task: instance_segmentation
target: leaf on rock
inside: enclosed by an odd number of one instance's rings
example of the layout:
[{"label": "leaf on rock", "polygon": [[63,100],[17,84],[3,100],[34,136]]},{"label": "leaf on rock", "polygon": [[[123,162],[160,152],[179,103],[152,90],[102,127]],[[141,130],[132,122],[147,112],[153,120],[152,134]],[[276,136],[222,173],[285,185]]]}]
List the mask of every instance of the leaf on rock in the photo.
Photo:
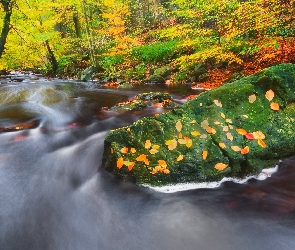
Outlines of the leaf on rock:
[{"label": "leaf on rock", "polygon": [[173,140],[167,140],[165,143],[168,147],[169,150],[174,150],[177,146],[177,142],[174,138]]},{"label": "leaf on rock", "polygon": [[111,155],[112,154],[114,153],[114,149],[112,148],[110,148]]},{"label": "leaf on rock", "polygon": [[243,155],[248,154],[250,150],[249,146],[244,147],[243,150],[242,148],[240,153]]},{"label": "leaf on rock", "polygon": [[236,152],[240,152],[241,150],[242,149],[238,146],[231,146],[231,149]]},{"label": "leaf on rock", "polygon": [[226,134],[227,139],[231,141],[233,141],[233,139],[234,139],[232,134],[229,132]]},{"label": "leaf on rock", "polygon": [[177,131],[180,132],[182,128],[182,123],[179,121],[177,121],[175,126]]},{"label": "leaf on rock", "polygon": [[226,117],[225,114],[221,112],[220,114],[223,119],[227,118]]},{"label": "leaf on rock", "polygon": [[194,124],[196,123],[196,120],[194,120],[189,123]]},{"label": "leaf on rock", "polygon": [[130,149],[131,153],[134,153],[132,154],[136,153],[136,149],[135,148],[132,148]]},{"label": "leaf on rock", "polygon": [[160,147],[161,146],[156,144],[151,147],[154,149],[159,149]]},{"label": "leaf on rock", "polygon": [[208,120],[205,120],[200,123],[202,124],[200,124],[203,129],[206,129],[209,125],[209,124]]},{"label": "leaf on rock", "polygon": [[208,151],[206,150],[205,149],[202,153],[202,156],[203,160],[206,160],[208,155]]},{"label": "leaf on rock", "polygon": [[254,133],[249,133],[245,134],[245,137],[250,140],[255,140],[255,138],[253,134]]},{"label": "leaf on rock", "polygon": [[159,167],[160,166],[166,168],[167,166],[167,164],[165,160],[158,160]]},{"label": "leaf on rock", "polygon": [[192,131],[191,134],[191,135],[196,136],[200,136],[200,132],[196,131]]},{"label": "leaf on rock", "polygon": [[262,140],[266,138],[263,132],[259,131],[254,132],[252,133],[255,139],[262,139]]},{"label": "leaf on rock", "polygon": [[236,131],[238,134],[245,135],[247,134],[247,131],[241,128],[237,128]]},{"label": "leaf on rock", "polygon": [[214,100],[215,105],[219,107],[222,107],[222,103],[217,100]]},{"label": "leaf on rock", "polygon": [[225,143],[220,143],[218,144],[220,148],[225,149],[226,147]]},{"label": "leaf on rock", "polygon": [[269,99],[267,100],[272,101],[272,98],[273,100],[275,93],[274,95],[273,89],[272,91],[271,89],[267,91],[265,95],[266,99]]},{"label": "leaf on rock", "polygon": [[143,154],[139,155],[136,159],[136,161],[143,162],[147,165],[149,165],[149,161],[146,156],[145,154]]},{"label": "leaf on rock", "polygon": [[218,163],[213,167],[216,169],[220,171],[221,171],[227,168],[228,165],[223,163]]},{"label": "leaf on rock", "polygon": [[232,120],[230,119],[226,119],[226,122],[232,124]]},{"label": "leaf on rock", "polygon": [[123,157],[120,157],[117,161],[117,168],[120,169],[121,169],[124,163],[124,161]]},{"label": "leaf on rock", "polygon": [[120,152],[124,154],[127,153],[128,153],[128,148],[126,147],[124,147],[120,149]]},{"label": "leaf on rock", "polygon": [[219,125],[222,123],[218,121],[215,121],[214,124]]},{"label": "leaf on rock", "polygon": [[179,155],[177,158],[177,160],[178,162],[183,160],[184,158],[184,156],[183,155]]},{"label": "leaf on rock", "polygon": [[179,139],[183,138],[183,136],[181,132],[178,134],[178,138],[181,138]]},{"label": "leaf on rock", "polygon": [[249,118],[248,115],[241,115],[245,118],[248,119]]},{"label": "leaf on rock", "polygon": [[207,126],[206,131],[207,133],[212,134],[216,134],[216,130],[213,128],[209,126]]},{"label": "leaf on rock", "polygon": [[150,154],[155,154],[159,152],[157,149],[152,148],[152,149],[149,150]]},{"label": "leaf on rock", "polygon": [[258,138],[257,141],[260,146],[264,148],[266,148],[266,144],[265,143],[262,139]]},{"label": "leaf on rock", "polygon": [[129,166],[128,164],[127,166],[129,171],[131,171],[133,168],[135,164],[135,162],[130,162]]},{"label": "leaf on rock", "polygon": [[199,137],[202,139],[203,139],[207,138],[207,134],[203,134]]},{"label": "leaf on rock", "polygon": [[223,126],[223,130],[224,132],[228,132],[229,131],[229,127],[227,126]]},{"label": "leaf on rock", "polygon": [[276,111],[280,110],[280,107],[278,103],[274,102],[273,101],[270,105],[270,108],[275,111]]},{"label": "leaf on rock", "polygon": [[146,140],[145,144],[145,148],[148,149],[152,146],[150,145],[152,145],[150,140]]},{"label": "leaf on rock", "polygon": [[257,98],[255,94],[251,94],[253,95],[250,95],[248,99],[250,103],[254,103],[255,102]]}]

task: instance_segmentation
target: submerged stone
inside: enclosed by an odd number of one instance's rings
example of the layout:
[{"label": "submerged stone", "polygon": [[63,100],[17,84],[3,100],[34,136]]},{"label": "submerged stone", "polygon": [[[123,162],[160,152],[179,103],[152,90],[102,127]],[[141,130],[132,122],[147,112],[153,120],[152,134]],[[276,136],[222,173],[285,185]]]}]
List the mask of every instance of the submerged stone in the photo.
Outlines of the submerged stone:
[{"label": "submerged stone", "polygon": [[201,94],[196,98],[169,112],[155,117],[147,117],[140,120],[127,127],[111,131],[105,139],[103,162],[105,169],[124,179],[143,184],[157,185],[192,182],[216,181],[226,176],[241,177],[250,174],[258,173],[262,168],[275,165],[278,160],[293,154],[295,150],[295,135],[294,131],[295,119],[295,64],[282,64],[264,70],[258,73]]}]

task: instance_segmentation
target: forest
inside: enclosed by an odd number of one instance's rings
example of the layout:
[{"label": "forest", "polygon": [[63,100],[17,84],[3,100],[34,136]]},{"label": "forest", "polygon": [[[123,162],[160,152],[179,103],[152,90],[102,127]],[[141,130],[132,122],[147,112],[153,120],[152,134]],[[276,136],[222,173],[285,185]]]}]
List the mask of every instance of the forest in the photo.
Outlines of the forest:
[{"label": "forest", "polygon": [[[158,71],[161,78],[155,80],[170,83],[182,83],[191,82],[204,87],[216,87],[226,80],[254,73],[268,66],[284,62],[295,63],[295,0],[170,0],[83,0],[79,1],[43,0],[1,0],[0,17],[0,70],[4,72],[14,69],[39,71],[49,76],[55,77],[80,79],[82,71],[90,67],[94,69],[94,79],[107,79],[137,83],[145,82]],[[201,68],[201,74],[195,71]]]}]

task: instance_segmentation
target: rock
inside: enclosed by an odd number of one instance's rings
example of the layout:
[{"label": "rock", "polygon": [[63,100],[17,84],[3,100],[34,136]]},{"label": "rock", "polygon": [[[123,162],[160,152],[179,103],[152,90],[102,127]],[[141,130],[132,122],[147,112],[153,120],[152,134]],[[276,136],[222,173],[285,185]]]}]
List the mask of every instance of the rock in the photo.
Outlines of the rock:
[{"label": "rock", "polygon": [[163,67],[156,69],[155,68],[154,75],[158,75],[164,78],[165,79],[169,79],[172,72],[172,68],[169,66],[163,66]]},{"label": "rock", "polygon": [[156,74],[152,75],[144,81],[147,83],[157,83],[162,84],[160,83],[165,83],[165,80],[162,76],[158,75],[154,75]]},{"label": "rock", "polygon": [[263,168],[275,165],[279,159],[295,154],[295,135],[294,131],[295,117],[295,64],[282,64],[264,70],[256,74],[203,93],[180,107],[156,117],[147,117],[139,120],[128,127],[121,128],[110,132],[105,140],[103,164],[106,170],[121,178],[138,183],[159,186],[164,184],[211,181],[219,180],[226,176],[241,177],[250,174],[258,173]]},{"label": "rock", "polygon": [[92,76],[94,71],[94,67],[92,66],[90,66],[90,67],[84,70],[81,75],[81,80],[83,81],[87,81],[92,80]]},{"label": "rock", "polygon": [[118,87],[119,88],[132,88],[133,86],[133,85],[127,82],[125,82],[121,83]]}]

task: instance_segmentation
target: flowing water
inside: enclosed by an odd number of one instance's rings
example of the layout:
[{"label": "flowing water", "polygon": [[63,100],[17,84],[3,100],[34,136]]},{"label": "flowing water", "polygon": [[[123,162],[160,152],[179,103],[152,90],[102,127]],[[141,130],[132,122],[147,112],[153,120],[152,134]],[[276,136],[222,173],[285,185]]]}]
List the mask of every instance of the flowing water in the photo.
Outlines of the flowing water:
[{"label": "flowing water", "polygon": [[[180,250],[202,250],[271,249],[290,250],[295,248],[295,158],[291,158],[280,163],[278,171],[264,181],[250,179],[244,185],[228,181],[213,189],[204,188],[172,193],[164,193],[144,187],[122,182],[103,170],[101,163],[104,139],[109,130],[130,124],[141,117],[165,111],[151,108],[141,112],[118,114],[106,110],[105,106],[110,107],[135,95],[139,92],[155,90],[156,86],[127,90],[105,89],[94,83],[85,83],[41,80],[32,82],[0,84],[0,154],[0,249],[57,250],[111,249],[118,250]],[[161,91],[169,91],[180,103],[182,96],[190,93],[185,87],[170,89],[162,86],[157,88]]]}]

